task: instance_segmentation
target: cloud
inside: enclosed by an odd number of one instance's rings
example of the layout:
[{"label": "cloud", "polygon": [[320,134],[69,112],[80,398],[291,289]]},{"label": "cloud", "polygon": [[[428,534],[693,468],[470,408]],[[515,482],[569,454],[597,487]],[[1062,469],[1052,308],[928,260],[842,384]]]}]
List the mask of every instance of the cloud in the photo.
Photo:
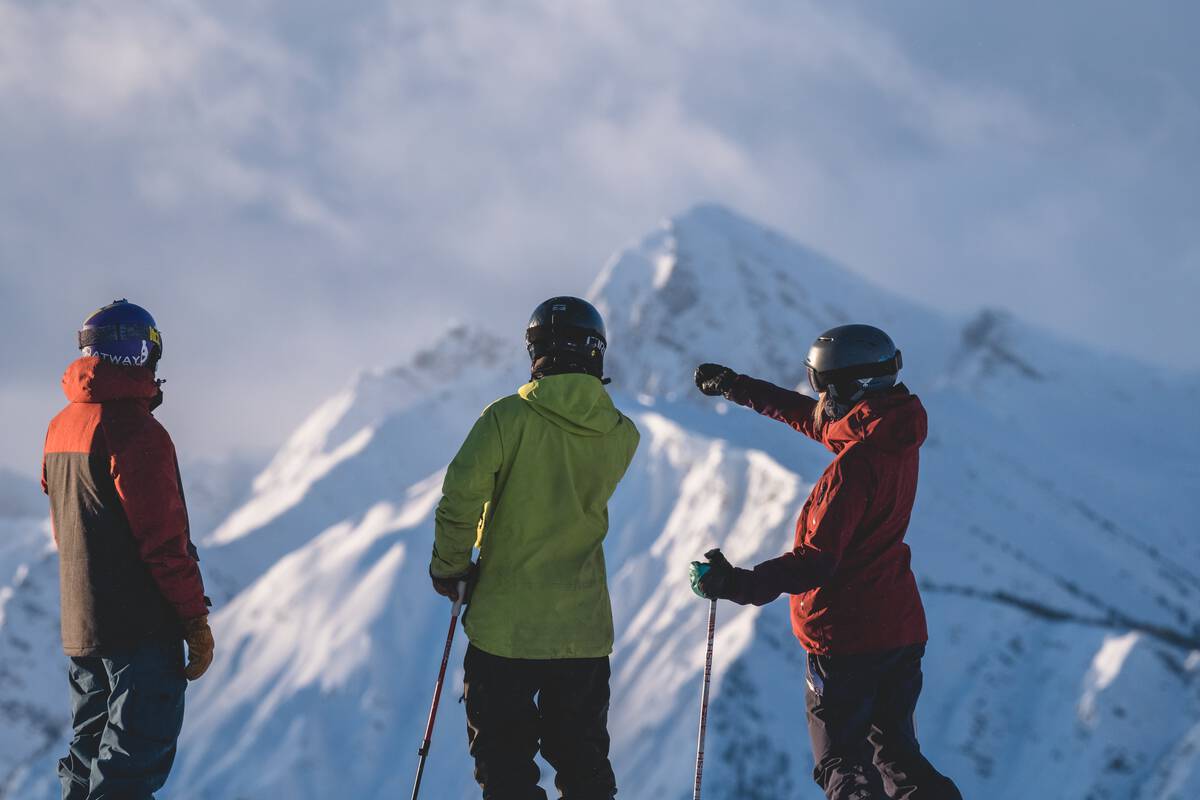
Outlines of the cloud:
[{"label": "cloud", "polygon": [[1166,345],[1160,357],[1200,364],[1188,342],[1195,323],[1154,313],[1155,297],[1195,297],[1196,142],[1200,127],[1195,76],[1200,70],[1181,18],[1168,25],[1135,8],[1097,18],[1081,0],[1041,10],[1020,3],[968,13],[952,3],[849,3],[585,0],[321,3],[316,0],[260,0],[254,3],[0,2],[0,306],[32,336],[26,351],[5,365],[25,436],[6,450],[13,463],[27,463],[43,417],[58,403],[56,381],[79,316],[112,296],[128,295],[152,307],[171,338],[172,422],[187,449],[209,453],[270,446],[355,367],[400,360],[452,318],[516,332],[542,294],[584,290],[609,252],[668,215],[703,199],[730,203],[851,264],[874,279],[926,302],[959,311],[994,304],[1103,347],[1136,350],[1122,335],[1122,326],[1157,332]]},{"label": "cloud", "polygon": [[40,132],[32,126],[52,126],[127,161],[141,200],[160,211],[185,213],[192,203],[211,203],[247,209],[266,208],[291,224],[314,227],[343,242],[352,238],[347,224],[288,170],[265,165],[246,151],[265,139],[276,153],[287,151],[292,124],[305,113],[291,105],[296,87],[309,77],[279,42],[238,31],[200,6],[185,2],[154,5],[118,0],[112,3],[12,4],[0,6],[0,51],[8,54],[0,63],[0,98],[32,137]]}]

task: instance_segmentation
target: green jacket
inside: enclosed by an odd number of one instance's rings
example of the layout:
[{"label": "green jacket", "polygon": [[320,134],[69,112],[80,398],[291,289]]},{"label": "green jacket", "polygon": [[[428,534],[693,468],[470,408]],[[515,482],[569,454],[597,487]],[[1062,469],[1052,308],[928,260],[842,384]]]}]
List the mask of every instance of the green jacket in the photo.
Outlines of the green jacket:
[{"label": "green jacket", "polygon": [[502,657],[533,659],[604,657],[611,653],[614,637],[602,543],[608,532],[607,503],[631,461],[640,439],[634,423],[617,410],[597,377],[571,373],[535,380],[486,408],[446,471],[442,498],[436,510],[435,541],[430,573],[441,578],[466,572],[474,546],[480,546],[480,574],[463,624],[469,639],[477,648]]}]

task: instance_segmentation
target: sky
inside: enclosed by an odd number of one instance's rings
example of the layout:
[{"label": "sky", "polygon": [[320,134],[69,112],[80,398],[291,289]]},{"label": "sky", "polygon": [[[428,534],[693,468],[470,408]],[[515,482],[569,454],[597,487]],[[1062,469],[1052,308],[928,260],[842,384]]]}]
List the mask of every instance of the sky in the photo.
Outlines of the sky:
[{"label": "sky", "polygon": [[519,339],[530,310],[547,295],[584,292],[611,253],[697,202],[720,202],[814,247],[885,287],[952,313],[997,306],[1061,335],[1182,370],[1199,369],[1200,220],[1200,7],[1187,2],[890,0],[886,2],[550,0],[326,3],[313,0],[108,1],[0,0],[0,311],[10,338],[0,349],[1,466],[35,475],[46,422],[63,402],[58,384],[83,316],[117,296],[150,308],[165,335],[166,403],[160,413],[185,459],[267,454],[321,401],[365,367],[398,364],[453,323],[471,323]]}]

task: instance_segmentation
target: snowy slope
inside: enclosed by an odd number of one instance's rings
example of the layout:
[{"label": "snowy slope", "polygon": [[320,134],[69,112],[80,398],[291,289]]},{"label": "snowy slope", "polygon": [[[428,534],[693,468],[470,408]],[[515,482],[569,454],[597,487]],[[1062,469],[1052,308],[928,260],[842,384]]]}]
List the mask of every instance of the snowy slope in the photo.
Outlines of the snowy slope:
[{"label": "snowy slope", "polygon": [[[1200,426],[1194,414],[1160,421],[1150,408],[1189,408],[1197,378],[1165,375],[1060,341],[994,309],[961,320],[891,296],[832,262],[719,207],[702,206],[668,222],[609,261],[591,292],[609,322],[611,390],[643,431],[642,448],[612,505],[608,558],[618,633],[613,682],[614,758],[625,798],[688,797],[706,609],[686,588],[686,563],[716,543],[738,564],[770,557],[789,547],[794,514],[830,456],[786,427],[694,392],[689,377],[696,363],[712,359],[785,385],[800,383],[806,345],[822,328],[853,320],[888,327],[906,354],[905,379],[930,408],[931,430],[910,538],[933,629],[919,723],[927,752],[972,798],[1200,798],[1200,603],[1200,548],[1193,521],[1200,510]],[[181,757],[165,796],[173,798],[385,798],[407,793],[447,620],[447,605],[427,588],[426,568],[441,471],[482,406],[519,386],[527,374],[520,343],[455,329],[436,347],[401,369],[367,373],[318,408],[255,481],[251,497],[202,540],[206,571],[220,601],[214,617],[219,650],[212,672],[193,688]],[[803,720],[801,660],[782,601],[762,610],[720,605],[706,796],[718,798],[816,797]],[[426,780],[430,798],[474,798],[459,696],[461,638]],[[52,753],[29,750],[0,764],[13,798],[48,798]],[[12,614],[0,624],[0,665],[19,651],[9,635],[36,621]],[[51,716],[62,690],[40,684],[30,689]],[[41,635],[29,663],[50,649]]]},{"label": "snowy slope", "polygon": [[4,797],[10,771],[25,763],[38,762],[61,744],[63,719],[61,671],[50,671],[46,665],[63,663],[58,640],[58,597],[57,566],[40,488],[29,478],[0,470],[0,588],[0,797]]},{"label": "snowy slope", "polygon": [[[0,470],[0,797],[57,797],[59,789],[53,765],[64,752],[69,730],[66,666],[59,639],[58,565],[46,510],[47,500],[34,480]],[[239,458],[216,463],[185,463],[182,468],[192,525],[197,532],[211,528],[213,518],[223,518],[248,495],[248,479],[260,465]]]}]

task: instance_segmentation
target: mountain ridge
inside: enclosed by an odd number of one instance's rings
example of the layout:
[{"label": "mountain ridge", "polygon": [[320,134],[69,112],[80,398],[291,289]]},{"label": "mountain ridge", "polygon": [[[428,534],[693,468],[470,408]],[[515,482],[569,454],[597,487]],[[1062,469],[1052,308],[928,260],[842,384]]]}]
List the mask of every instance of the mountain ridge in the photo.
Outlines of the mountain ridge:
[{"label": "mountain ridge", "polygon": [[[960,319],[897,299],[812,252],[725,209],[705,205],[673,219],[610,259],[589,294],[608,318],[613,398],[643,429],[643,445],[612,505],[607,554],[618,637],[613,660],[613,755],[625,797],[688,796],[706,608],[686,588],[685,563],[716,544],[741,566],[782,553],[791,543],[793,515],[830,456],[817,445],[782,426],[691,389],[691,371],[700,360],[716,360],[778,383],[800,382],[807,343],[830,322],[875,321],[891,331],[907,357],[904,377],[930,410],[931,432],[909,539],[931,622],[927,690],[918,715],[925,747],[970,796],[1200,796],[1200,764],[1186,742],[1200,740],[1200,656],[1192,649],[1200,623],[1200,550],[1192,535],[1200,477],[1178,468],[1196,461],[1195,423],[1184,420],[1167,431],[1129,424],[1130,397],[1100,395],[1091,388],[1113,363],[990,311]],[[212,674],[193,687],[180,760],[166,796],[185,798],[387,796],[407,790],[448,609],[428,588],[425,571],[441,471],[481,409],[526,380],[523,342],[460,329],[406,366],[366,372],[314,412],[256,480],[252,497],[201,540],[206,572],[222,594],[213,618],[219,648]],[[716,798],[818,797],[804,740],[802,653],[790,633],[785,602],[758,609],[720,604],[707,790]],[[446,703],[425,783],[439,798],[475,797],[457,705]],[[0,761],[0,797],[52,797],[50,752],[14,767]],[[37,642],[28,661],[51,658],[43,639],[0,622],[0,654],[17,653],[13,633]],[[1185,396],[1188,383],[1165,377],[1161,393]],[[461,683],[459,638],[446,696]],[[1137,507],[1154,508],[1151,525],[1133,521]],[[837,300],[827,308],[815,283]],[[46,586],[45,568],[28,573]]]}]

